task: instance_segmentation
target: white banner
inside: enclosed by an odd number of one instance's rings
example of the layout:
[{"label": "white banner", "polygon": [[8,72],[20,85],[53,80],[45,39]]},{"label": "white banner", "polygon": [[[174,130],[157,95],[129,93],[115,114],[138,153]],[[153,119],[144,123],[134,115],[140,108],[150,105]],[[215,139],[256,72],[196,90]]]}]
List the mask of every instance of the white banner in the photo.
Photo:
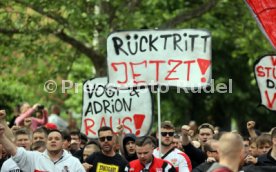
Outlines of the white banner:
[{"label": "white banner", "polygon": [[257,82],[259,89],[261,97],[261,104],[271,110],[276,110],[276,67],[276,55],[267,55],[261,58],[256,62],[254,67],[255,71],[254,71]]},{"label": "white banner", "polygon": [[204,30],[188,29],[183,29],[179,30],[152,30],[130,31],[115,32],[109,35],[107,42],[107,55],[108,75],[109,81],[113,86],[122,88],[139,86],[144,85],[164,85],[189,88],[193,87],[194,88],[205,87],[210,84],[211,80],[211,36],[209,32]]},{"label": "white banner", "polygon": [[83,92],[82,123],[81,132],[85,134],[90,138],[97,138],[97,132],[100,127],[105,126],[110,126],[116,132],[116,127],[120,124],[124,124],[124,133],[133,133],[139,136],[143,136],[149,133],[152,125],[153,112],[152,97],[150,92],[148,88],[140,89],[124,90],[120,90],[112,88],[107,87],[107,78],[97,78],[86,81],[83,86]]}]

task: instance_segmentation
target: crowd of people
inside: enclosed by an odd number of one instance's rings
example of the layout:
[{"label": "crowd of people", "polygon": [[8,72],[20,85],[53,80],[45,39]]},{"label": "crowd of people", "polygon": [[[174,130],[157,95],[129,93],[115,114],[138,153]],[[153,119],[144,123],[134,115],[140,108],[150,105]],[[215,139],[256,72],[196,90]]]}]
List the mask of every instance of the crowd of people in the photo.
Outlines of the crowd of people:
[{"label": "crowd of people", "polygon": [[[190,123],[179,128],[175,127],[170,121],[162,121],[159,139],[157,132],[147,136],[138,137],[131,133],[124,133],[124,125],[118,125],[115,130],[107,126],[101,127],[98,131],[98,138],[94,139],[88,138],[76,128],[76,124],[72,124],[73,119],[69,118],[69,122],[60,117],[60,108],[55,105],[51,107],[51,113],[49,117],[46,108],[38,104],[31,106],[25,102],[20,108],[20,110],[10,122],[6,120],[7,115],[5,110],[0,110],[0,164],[1,172],[110,172],[234,172],[243,171],[247,172],[256,171],[276,171],[276,128],[272,128],[270,132],[255,132],[255,121],[247,121],[247,128],[249,137],[243,137],[239,132],[222,132],[208,123],[204,123],[198,126],[195,121],[191,121]],[[161,145],[158,144],[160,139]]]}]

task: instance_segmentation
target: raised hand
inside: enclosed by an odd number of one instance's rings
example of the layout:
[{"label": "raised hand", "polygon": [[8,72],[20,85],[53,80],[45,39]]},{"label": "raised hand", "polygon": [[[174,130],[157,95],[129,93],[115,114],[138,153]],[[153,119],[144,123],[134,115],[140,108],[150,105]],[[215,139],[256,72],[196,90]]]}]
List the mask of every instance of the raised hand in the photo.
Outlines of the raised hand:
[{"label": "raised hand", "polygon": [[31,117],[27,117],[29,118],[25,118],[24,121],[24,125],[26,128],[30,128],[31,124]]},{"label": "raised hand", "polygon": [[33,105],[33,108],[37,110],[37,109],[40,104],[38,103],[37,103]]},{"label": "raised hand", "polygon": [[3,138],[5,130],[5,128],[1,123],[0,125],[0,138]]},{"label": "raised hand", "polygon": [[86,171],[88,172],[93,166],[93,165],[86,163],[84,163],[82,164]]},{"label": "raised hand", "polygon": [[187,135],[189,135],[190,127],[189,125],[183,125],[181,129],[183,135],[189,136]]},{"label": "raised hand", "polygon": [[13,127],[12,125],[11,131],[14,133],[20,129],[20,127],[15,125]]},{"label": "raised hand", "polygon": [[0,121],[5,120],[6,116],[6,111],[4,110],[0,110]]},{"label": "raised hand", "polygon": [[255,125],[255,121],[248,121],[247,124],[247,129],[249,130],[254,129]]},{"label": "raised hand", "polygon": [[117,131],[118,135],[122,135],[124,130],[124,126],[121,124],[116,127],[117,129]]}]

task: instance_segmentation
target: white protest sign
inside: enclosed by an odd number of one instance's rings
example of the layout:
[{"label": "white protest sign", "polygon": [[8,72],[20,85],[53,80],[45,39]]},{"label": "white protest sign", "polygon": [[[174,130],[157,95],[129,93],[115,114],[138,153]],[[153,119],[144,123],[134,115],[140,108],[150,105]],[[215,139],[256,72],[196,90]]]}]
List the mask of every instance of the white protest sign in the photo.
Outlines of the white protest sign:
[{"label": "white protest sign", "polygon": [[81,132],[85,134],[90,138],[97,138],[97,132],[100,127],[105,126],[110,126],[116,132],[116,127],[120,124],[124,124],[124,133],[132,133],[138,136],[143,136],[149,133],[152,125],[152,118],[153,112],[152,97],[150,92],[148,88],[140,89],[122,90],[118,90],[114,88],[107,87],[107,78],[96,78],[94,79],[88,80],[84,83],[83,88],[83,92],[82,123]]},{"label": "white protest sign", "polygon": [[256,78],[260,93],[261,97],[261,104],[268,108],[270,110],[276,110],[276,62],[276,55],[267,55],[262,57],[257,61],[256,62],[254,68],[255,78]]},{"label": "white protest sign", "polygon": [[188,29],[183,29],[179,30],[152,30],[130,31],[115,32],[109,35],[107,41],[107,56],[108,74],[109,82],[116,87],[126,88],[127,87],[135,87],[143,85],[164,85],[180,87],[193,88],[205,87],[209,85],[211,81],[211,36],[209,32],[204,30]]}]

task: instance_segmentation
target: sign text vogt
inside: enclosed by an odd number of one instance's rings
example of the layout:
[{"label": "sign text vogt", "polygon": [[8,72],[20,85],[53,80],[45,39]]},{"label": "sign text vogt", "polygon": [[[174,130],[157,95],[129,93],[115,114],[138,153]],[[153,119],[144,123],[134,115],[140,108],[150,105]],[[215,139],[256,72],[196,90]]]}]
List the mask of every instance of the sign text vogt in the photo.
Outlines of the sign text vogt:
[{"label": "sign text vogt", "polygon": [[86,81],[83,86],[83,91],[82,124],[81,131],[89,137],[92,138],[97,138],[97,132],[100,127],[105,126],[109,126],[115,130],[116,132],[116,128],[119,124],[123,124],[125,133],[133,133],[139,136],[145,135],[150,131],[152,123],[152,114],[153,109],[152,104],[152,98],[150,92],[147,87],[143,89],[121,90],[115,89],[107,86],[107,78],[96,78],[94,79]]}]

